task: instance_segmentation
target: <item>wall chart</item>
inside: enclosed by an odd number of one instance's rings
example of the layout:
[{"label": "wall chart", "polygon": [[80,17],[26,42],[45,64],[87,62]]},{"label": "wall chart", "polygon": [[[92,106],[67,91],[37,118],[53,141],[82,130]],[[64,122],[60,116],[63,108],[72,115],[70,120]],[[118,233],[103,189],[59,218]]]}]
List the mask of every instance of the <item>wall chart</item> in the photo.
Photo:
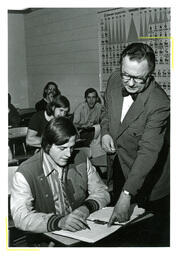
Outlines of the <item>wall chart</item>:
[{"label": "wall chart", "polygon": [[170,94],[170,8],[116,8],[115,9],[111,9],[102,12],[98,12],[98,27],[99,49],[100,77],[100,91],[102,94],[105,90],[107,85],[107,80],[112,72],[120,69],[119,65],[120,55],[124,48],[129,44],[133,42],[143,42],[149,44],[154,50],[156,57],[156,69],[154,73],[156,80],[169,96]]}]

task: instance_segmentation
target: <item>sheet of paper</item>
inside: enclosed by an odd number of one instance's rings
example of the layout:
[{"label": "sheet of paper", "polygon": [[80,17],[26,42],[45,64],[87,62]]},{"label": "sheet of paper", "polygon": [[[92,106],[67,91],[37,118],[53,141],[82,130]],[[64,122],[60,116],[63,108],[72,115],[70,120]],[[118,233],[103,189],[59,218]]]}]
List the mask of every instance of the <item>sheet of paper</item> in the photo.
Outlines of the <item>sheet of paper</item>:
[{"label": "sheet of paper", "polygon": [[[115,225],[107,228],[107,224],[103,225],[94,223],[90,221],[87,221],[88,224],[91,230],[87,229],[75,232],[66,231],[62,230],[58,231],[55,231],[52,233],[57,234],[63,236],[74,238],[79,240],[91,243],[93,243],[111,234],[117,230],[122,226],[118,225]],[[113,207],[106,207],[104,208],[99,210],[91,214],[91,215],[87,218],[92,220],[97,219],[105,221],[109,221],[109,219],[112,213],[113,209]],[[129,221],[135,218],[141,214],[143,214],[145,210],[136,206],[132,210],[133,212]]]},{"label": "sheet of paper", "polygon": [[[98,219],[103,221],[107,221],[108,222],[112,213],[113,209],[113,207],[106,207],[104,208],[99,210],[91,214],[88,218],[88,219],[93,220]],[[142,208],[140,208],[136,205],[132,205],[130,211],[131,209],[131,216],[129,220],[120,224],[123,224],[121,225],[126,224],[138,216],[144,213],[146,211]]]}]

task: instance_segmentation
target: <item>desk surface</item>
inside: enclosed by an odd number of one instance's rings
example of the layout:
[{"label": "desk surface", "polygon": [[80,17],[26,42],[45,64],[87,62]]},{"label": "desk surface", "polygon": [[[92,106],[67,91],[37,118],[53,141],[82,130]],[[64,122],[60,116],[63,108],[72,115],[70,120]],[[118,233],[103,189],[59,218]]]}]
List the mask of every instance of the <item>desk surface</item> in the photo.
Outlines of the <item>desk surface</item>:
[{"label": "desk surface", "polygon": [[65,237],[51,233],[52,232],[49,232],[44,234],[49,237],[50,238],[51,238],[57,242],[58,242],[65,246],[72,246],[80,243],[81,241],[71,238]]},{"label": "desk surface", "polygon": [[[136,219],[136,221],[132,222],[133,223],[125,226],[121,229],[119,229],[115,232],[115,236],[114,233],[94,244],[90,243],[83,242],[72,238],[66,237],[62,237],[64,236],[54,234],[50,232],[44,234],[49,238],[50,238],[54,241],[58,243],[62,246],[72,246],[70,247],[77,246],[91,246],[91,247],[102,244],[103,241],[107,239],[110,241],[110,236],[112,241],[113,239],[114,241],[114,237],[118,237],[116,241],[117,245],[115,246],[120,246],[120,237],[123,235],[124,229],[126,233],[126,230],[134,224],[137,225],[137,223],[141,223],[147,219],[148,219],[154,216],[153,215],[152,213],[147,213],[149,214],[145,215],[139,219]],[[107,242],[106,244],[104,243],[105,248],[107,246],[108,246]],[[137,228],[136,229],[137,231]]]}]

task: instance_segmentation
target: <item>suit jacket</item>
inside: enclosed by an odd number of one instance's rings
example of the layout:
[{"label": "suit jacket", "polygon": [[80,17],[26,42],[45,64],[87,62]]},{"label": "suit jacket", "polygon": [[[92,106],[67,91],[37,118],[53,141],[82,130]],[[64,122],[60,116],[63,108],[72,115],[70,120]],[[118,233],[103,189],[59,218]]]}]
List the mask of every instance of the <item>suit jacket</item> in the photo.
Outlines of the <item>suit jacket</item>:
[{"label": "suit jacket", "polygon": [[120,122],[123,102],[123,98],[121,93],[122,83],[119,72],[114,72],[109,79],[106,91],[105,108],[105,113],[101,122],[102,132],[102,136],[109,133],[113,138],[122,170],[126,180],[123,188],[139,199],[144,200],[157,200],[169,194],[169,187],[170,183],[169,178],[169,138],[167,141],[167,129],[169,122],[169,109],[170,105],[168,97],[158,84],[152,79],[147,89],[141,93],[138,94],[136,101],[134,101],[123,120],[122,123]]}]

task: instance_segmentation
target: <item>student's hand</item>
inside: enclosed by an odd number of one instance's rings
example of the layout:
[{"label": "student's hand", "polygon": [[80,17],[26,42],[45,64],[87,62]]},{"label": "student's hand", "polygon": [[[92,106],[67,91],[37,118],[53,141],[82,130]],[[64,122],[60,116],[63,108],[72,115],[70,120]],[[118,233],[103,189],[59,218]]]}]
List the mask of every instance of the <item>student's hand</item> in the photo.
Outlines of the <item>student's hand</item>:
[{"label": "student's hand", "polygon": [[109,135],[107,134],[103,136],[102,139],[102,148],[108,153],[115,153],[116,150],[114,144],[112,137]]},{"label": "student's hand", "polygon": [[79,230],[86,229],[86,227],[84,223],[86,223],[85,219],[81,216],[84,215],[80,212],[82,211],[77,211],[77,209],[75,210],[71,213],[61,218],[58,224],[58,227],[61,229],[70,231],[74,232]]},{"label": "student's hand", "polygon": [[131,196],[129,195],[124,194],[122,191],[120,197],[115,206],[112,214],[109,221],[108,226],[111,226],[115,221],[122,222],[128,221],[130,216],[130,202]]},{"label": "student's hand", "polygon": [[83,218],[84,219],[85,219],[90,215],[89,211],[87,207],[82,205],[82,206],[79,207],[73,211],[73,213]]},{"label": "student's hand", "polygon": [[53,100],[53,93],[51,92],[49,92],[48,97],[50,102],[54,101]]}]

